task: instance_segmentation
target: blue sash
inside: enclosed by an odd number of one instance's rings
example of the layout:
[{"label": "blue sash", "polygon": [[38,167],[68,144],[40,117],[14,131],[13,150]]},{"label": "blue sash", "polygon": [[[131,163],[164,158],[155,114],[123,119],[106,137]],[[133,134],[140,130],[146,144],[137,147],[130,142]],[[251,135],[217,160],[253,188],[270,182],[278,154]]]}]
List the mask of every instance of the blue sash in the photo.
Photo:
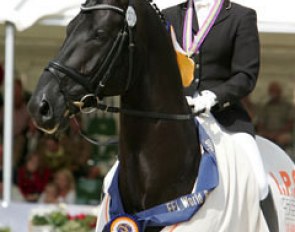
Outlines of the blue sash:
[{"label": "blue sash", "polygon": [[[191,218],[199,209],[204,203],[208,194],[219,184],[219,177],[214,147],[212,141],[202,126],[198,122],[195,118],[195,123],[199,133],[200,143],[203,149],[203,153],[201,158],[198,175],[196,179],[196,186],[192,193],[178,198],[174,200],[154,207],[129,216],[137,222],[142,231],[149,226],[167,226],[190,220]],[[111,221],[120,216],[127,215],[124,211],[121,198],[119,193],[118,180],[118,173],[119,165],[108,191],[111,198],[109,213]],[[109,222],[103,231],[109,231],[110,223]]]}]

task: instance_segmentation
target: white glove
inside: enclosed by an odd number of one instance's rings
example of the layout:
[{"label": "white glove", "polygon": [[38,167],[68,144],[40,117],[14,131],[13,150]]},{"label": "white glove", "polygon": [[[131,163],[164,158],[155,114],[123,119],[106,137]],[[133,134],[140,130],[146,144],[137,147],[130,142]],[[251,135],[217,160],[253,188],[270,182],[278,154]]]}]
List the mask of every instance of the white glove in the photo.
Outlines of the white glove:
[{"label": "white glove", "polygon": [[217,99],[216,95],[212,92],[207,90],[203,91],[198,96],[193,98],[189,96],[186,97],[189,106],[193,107],[193,112],[196,113],[203,111],[205,111],[205,113],[209,113],[211,108],[217,103]]}]

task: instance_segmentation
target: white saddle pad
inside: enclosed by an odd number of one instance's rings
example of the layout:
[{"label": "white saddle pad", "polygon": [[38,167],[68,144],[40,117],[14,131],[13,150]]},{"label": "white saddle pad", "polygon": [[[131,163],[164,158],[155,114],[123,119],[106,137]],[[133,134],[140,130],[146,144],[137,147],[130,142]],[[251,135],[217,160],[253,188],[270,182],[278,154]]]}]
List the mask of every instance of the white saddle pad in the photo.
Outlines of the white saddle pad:
[{"label": "white saddle pad", "polygon": [[265,170],[268,174],[269,180],[278,214],[279,220],[279,232],[295,232],[295,166],[289,157],[283,150],[273,143],[261,137],[257,137],[258,146],[262,155],[263,162]]},{"label": "white saddle pad", "polygon": [[[231,139],[230,135],[223,131],[212,116],[198,119],[204,127],[214,143],[220,178],[218,187],[210,193],[205,203],[198,212],[189,222],[186,222],[164,228],[161,232],[194,232],[198,231],[211,232],[269,232],[267,225],[259,205],[259,189],[254,175],[251,171],[252,167],[247,157],[240,148],[235,147]],[[279,165],[271,155],[271,157],[265,154],[275,154],[282,151],[274,145],[269,146],[270,142],[259,137],[258,141],[260,145],[264,160],[272,159],[273,161],[267,163],[265,168],[268,173],[272,171],[274,176],[278,176],[280,170],[287,170],[288,173],[291,170],[295,170],[292,162],[286,165],[286,160],[284,161],[285,167],[281,169],[283,165]],[[101,232],[108,219],[108,205],[109,197],[107,194],[102,203],[100,213],[98,216],[98,222],[96,232]],[[286,214],[283,208],[280,212],[280,231],[285,231],[290,232],[295,230],[285,230],[286,219],[290,221],[288,227],[292,226],[292,220]],[[272,178],[271,183],[273,188],[276,188],[276,205],[280,208],[281,202],[279,187],[277,183]],[[116,163],[107,176],[105,180],[105,184],[104,189],[107,190],[112,179],[115,170],[118,163]],[[286,181],[284,179],[278,182],[284,185]],[[271,162],[277,165],[276,169]]]},{"label": "white saddle pad", "polygon": [[251,164],[242,151],[234,146],[231,140],[230,135],[224,132],[218,125],[213,117],[209,116],[198,120],[202,124],[213,141],[215,146],[217,162],[220,176],[220,182],[218,187],[210,193],[205,203],[195,216],[188,222],[182,223],[178,225],[166,227],[162,232],[194,232],[198,231],[215,232],[269,232],[259,204],[259,189],[254,175],[251,171]]}]

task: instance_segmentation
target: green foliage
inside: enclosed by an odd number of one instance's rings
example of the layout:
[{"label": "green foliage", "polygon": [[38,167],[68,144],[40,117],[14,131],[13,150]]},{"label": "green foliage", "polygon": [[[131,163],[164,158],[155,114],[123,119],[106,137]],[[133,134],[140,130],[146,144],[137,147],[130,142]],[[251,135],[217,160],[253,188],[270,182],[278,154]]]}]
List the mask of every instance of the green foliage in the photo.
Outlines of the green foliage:
[{"label": "green foliage", "polygon": [[66,213],[59,211],[55,211],[50,213],[49,213],[42,216],[39,215],[35,215],[32,220],[32,225],[35,226],[41,226],[48,225],[53,227],[56,232],[93,232],[96,224],[96,217],[92,215],[78,214],[80,215],[71,216],[66,214]]},{"label": "green foliage", "polygon": [[49,225],[49,221],[47,217],[38,215],[35,215],[32,220],[32,224],[38,226]]},{"label": "green foliage", "polygon": [[50,223],[50,225],[53,225],[55,227],[59,227],[63,225],[67,222],[68,219],[66,214],[62,212],[56,211],[54,212],[53,212],[48,215],[48,219]]}]

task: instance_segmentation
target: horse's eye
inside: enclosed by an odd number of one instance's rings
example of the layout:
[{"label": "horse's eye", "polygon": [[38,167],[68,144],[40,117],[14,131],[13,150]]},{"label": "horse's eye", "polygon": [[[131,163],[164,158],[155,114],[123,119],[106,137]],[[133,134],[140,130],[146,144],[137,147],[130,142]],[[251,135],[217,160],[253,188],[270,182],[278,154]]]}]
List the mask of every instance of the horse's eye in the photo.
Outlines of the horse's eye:
[{"label": "horse's eye", "polygon": [[94,35],[95,39],[101,39],[105,38],[105,31],[101,29],[97,30],[95,33],[95,37]]}]

